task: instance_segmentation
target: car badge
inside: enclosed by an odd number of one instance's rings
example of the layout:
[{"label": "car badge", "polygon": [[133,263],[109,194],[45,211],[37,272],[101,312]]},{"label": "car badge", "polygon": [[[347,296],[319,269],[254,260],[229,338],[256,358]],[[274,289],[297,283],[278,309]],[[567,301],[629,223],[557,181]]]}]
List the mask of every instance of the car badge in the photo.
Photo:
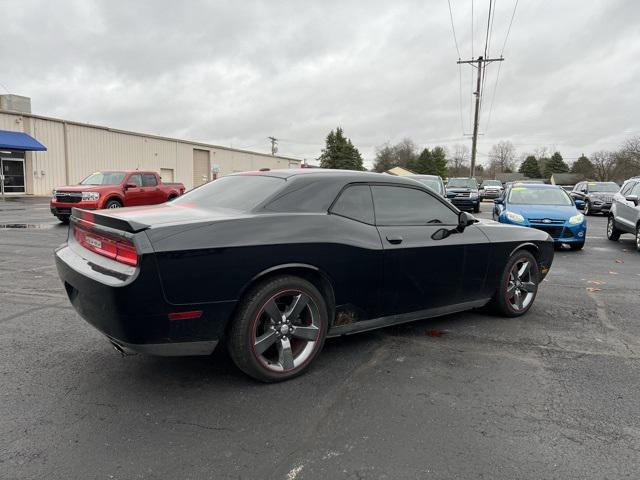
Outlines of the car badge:
[{"label": "car badge", "polygon": [[547,218],[546,218],[542,220],[542,223],[549,224],[551,223],[551,220]]}]

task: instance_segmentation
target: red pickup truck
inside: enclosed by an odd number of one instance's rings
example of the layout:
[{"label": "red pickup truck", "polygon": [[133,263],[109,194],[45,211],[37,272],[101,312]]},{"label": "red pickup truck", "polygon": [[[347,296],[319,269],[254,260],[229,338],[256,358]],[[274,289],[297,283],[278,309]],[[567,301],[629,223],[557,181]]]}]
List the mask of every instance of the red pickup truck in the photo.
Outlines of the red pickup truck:
[{"label": "red pickup truck", "polygon": [[72,207],[90,210],[157,204],[166,202],[183,194],[185,190],[183,183],[163,183],[160,177],[156,172],[142,171],[104,171],[93,173],[81,181],[78,185],[59,187],[54,190],[50,205],[51,213],[64,223],[68,223]]}]

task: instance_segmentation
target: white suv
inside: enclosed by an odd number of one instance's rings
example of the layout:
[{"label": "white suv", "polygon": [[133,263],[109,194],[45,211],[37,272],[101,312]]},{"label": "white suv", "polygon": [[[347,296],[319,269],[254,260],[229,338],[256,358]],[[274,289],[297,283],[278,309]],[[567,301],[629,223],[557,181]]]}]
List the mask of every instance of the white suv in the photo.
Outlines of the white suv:
[{"label": "white suv", "polygon": [[613,198],[612,204],[607,226],[607,237],[613,241],[617,241],[621,234],[628,233],[634,234],[636,239],[636,248],[640,252],[640,177],[633,177],[625,182],[620,190]]}]

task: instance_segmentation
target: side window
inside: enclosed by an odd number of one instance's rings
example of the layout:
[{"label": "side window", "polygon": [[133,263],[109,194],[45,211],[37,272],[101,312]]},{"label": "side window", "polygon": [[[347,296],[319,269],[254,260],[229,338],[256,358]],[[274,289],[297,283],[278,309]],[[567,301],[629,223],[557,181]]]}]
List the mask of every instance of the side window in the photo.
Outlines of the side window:
[{"label": "side window", "polygon": [[373,193],[376,221],[376,225],[419,225],[436,224],[455,225],[459,221],[455,212],[431,195],[418,189],[395,186],[385,186],[379,185],[371,187]]},{"label": "side window", "polygon": [[630,192],[629,196],[630,195],[635,195],[640,196],[640,182],[637,182]]},{"label": "side window", "polygon": [[374,224],[374,216],[372,196],[370,187],[367,185],[355,185],[347,188],[343,191],[334,205],[331,210],[332,213],[369,224]]},{"label": "side window", "polygon": [[142,186],[146,187],[150,187],[158,185],[157,184],[157,180],[155,174],[146,173],[142,175]]},{"label": "side window", "polygon": [[627,182],[627,183],[623,188],[620,193],[624,196],[628,195],[631,190],[636,184],[635,182]]},{"label": "side window", "polygon": [[137,186],[141,186],[142,184],[141,175],[139,174],[134,174],[130,176],[128,181],[126,182],[132,184],[136,184]]}]

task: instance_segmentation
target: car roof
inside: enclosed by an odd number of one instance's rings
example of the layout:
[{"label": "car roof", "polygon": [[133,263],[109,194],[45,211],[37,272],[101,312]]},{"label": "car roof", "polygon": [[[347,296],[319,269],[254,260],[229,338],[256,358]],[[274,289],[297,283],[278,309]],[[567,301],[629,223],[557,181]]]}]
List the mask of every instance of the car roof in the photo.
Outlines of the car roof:
[{"label": "car roof", "polygon": [[410,175],[407,175],[407,177],[412,178],[425,178],[436,179],[440,179],[442,178],[438,175],[422,174],[414,174]]},{"label": "car roof", "polygon": [[395,183],[415,186],[415,181],[410,179],[410,177],[405,177],[373,172],[348,170],[328,169],[305,169],[302,168],[298,169],[281,169],[239,172],[230,175],[233,176],[252,175],[273,177],[285,179],[291,179],[297,177],[313,177],[315,180],[320,178],[327,181],[338,180],[345,183],[363,182]]}]

